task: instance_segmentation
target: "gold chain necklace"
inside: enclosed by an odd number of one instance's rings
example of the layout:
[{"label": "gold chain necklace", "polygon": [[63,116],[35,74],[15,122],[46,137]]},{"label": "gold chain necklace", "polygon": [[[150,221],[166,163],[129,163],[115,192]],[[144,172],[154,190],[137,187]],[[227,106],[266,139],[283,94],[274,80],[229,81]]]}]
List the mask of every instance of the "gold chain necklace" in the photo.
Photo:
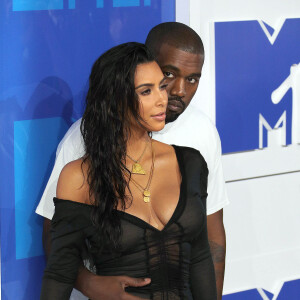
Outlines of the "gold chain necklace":
[{"label": "gold chain necklace", "polygon": [[[130,181],[138,188],[140,192],[142,192],[144,202],[147,203],[149,203],[151,194],[150,193],[150,187],[154,171],[155,151],[154,153],[154,151],[153,146],[151,141],[152,159],[152,163],[151,167],[148,181],[145,188],[139,183],[137,181],[130,177]],[[129,176],[128,174],[127,176]]]},{"label": "gold chain necklace", "polygon": [[143,156],[147,148],[148,144],[148,142],[147,142],[145,147],[142,153],[138,159],[136,160],[131,157],[127,154],[126,155],[127,157],[131,159],[134,163],[132,166],[132,170],[131,173],[134,174],[145,175],[146,173],[143,168],[139,162]]}]

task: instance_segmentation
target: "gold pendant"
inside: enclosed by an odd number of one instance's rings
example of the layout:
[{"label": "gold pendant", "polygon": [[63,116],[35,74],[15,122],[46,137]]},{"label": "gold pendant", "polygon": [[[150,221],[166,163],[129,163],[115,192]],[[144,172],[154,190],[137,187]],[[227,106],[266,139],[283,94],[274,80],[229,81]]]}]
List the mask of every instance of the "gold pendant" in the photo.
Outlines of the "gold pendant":
[{"label": "gold pendant", "polygon": [[145,175],[146,173],[142,167],[139,163],[134,163],[132,167],[132,171],[131,172],[132,174],[136,174]]},{"label": "gold pendant", "polygon": [[150,201],[150,191],[148,190],[144,190],[143,194],[144,196],[144,201],[145,203],[149,203]]},{"label": "gold pendant", "polygon": [[150,191],[148,190],[144,190],[143,195],[147,197],[150,197]]}]

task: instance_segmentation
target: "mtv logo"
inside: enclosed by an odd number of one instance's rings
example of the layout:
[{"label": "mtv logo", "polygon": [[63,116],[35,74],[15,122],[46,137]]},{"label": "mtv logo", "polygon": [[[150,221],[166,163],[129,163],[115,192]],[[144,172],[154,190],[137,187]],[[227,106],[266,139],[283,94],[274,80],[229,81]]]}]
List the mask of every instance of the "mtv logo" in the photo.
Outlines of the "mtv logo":
[{"label": "mtv logo", "polygon": [[299,36],[300,28],[300,18],[283,20],[278,27],[271,33],[272,29],[263,22],[255,20],[249,21],[216,22],[214,26],[215,38],[214,43],[215,67],[216,105],[216,124],[221,138],[223,151],[223,163],[227,182],[281,173],[299,171],[300,167],[300,44]]},{"label": "mtv logo", "polygon": [[[273,103],[278,104],[282,99],[290,88],[292,89],[292,129],[291,127],[292,135],[292,144],[300,144],[300,65],[295,64],[290,67],[290,74],[277,89],[272,92],[271,97]],[[273,129],[261,114],[259,114],[259,148],[262,149],[263,147],[263,127],[267,129],[268,133],[268,147],[272,147],[280,145],[285,147],[286,143],[286,110],[284,112],[278,121]]]},{"label": "mtv logo", "polygon": [[[216,124],[222,141],[223,153],[229,153],[253,150],[260,148],[259,141],[259,117],[260,113],[271,124],[275,124],[282,114],[286,110],[286,145],[299,143],[299,111],[299,97],[300,81],[299,77],[300,45],[299,39],[300,19],[288,19],[283,23],[281,30],[277,32],[277,38],[270,41],[268,37],[258,21],[219,22],[215,23],[215,70],[216,92]],[[266,142],[263,146],[267,146]]]}]

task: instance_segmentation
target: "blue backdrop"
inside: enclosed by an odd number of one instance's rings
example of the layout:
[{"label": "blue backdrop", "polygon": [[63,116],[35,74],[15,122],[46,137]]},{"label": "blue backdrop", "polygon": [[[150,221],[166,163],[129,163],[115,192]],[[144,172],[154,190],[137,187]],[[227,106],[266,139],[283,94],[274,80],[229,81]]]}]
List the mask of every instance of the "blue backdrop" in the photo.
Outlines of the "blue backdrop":
[{"label": "blue backdrop", "polygon": [[20,299],[38,299],[44,263],[42,244],[42,218],[34,213],[45,186],[54,161],[56,146],[72,122],[82,115],[88,76],[93,63],[99,55],[112,46],[129,41],[143,42],[149,30],[158,23],[175,20],[175,0],[93,0],[88,1],[62,0],[2,0],[0,6],[1,67],[0,72],[0,128],[1,132],[0,165],[1,237],[2,300]]}]

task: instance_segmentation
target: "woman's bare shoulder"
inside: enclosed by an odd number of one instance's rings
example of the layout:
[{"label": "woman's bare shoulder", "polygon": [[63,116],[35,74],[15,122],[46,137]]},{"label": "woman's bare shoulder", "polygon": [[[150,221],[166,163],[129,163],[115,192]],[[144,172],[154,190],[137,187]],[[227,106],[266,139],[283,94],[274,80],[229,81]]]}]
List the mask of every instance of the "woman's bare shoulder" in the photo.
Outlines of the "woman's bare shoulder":
[{"label": "woman's bare shoulder", "polygon": [[87,165],[82,158],[71,162],[64,166],[60,174],[58,181],[56,192],[56,197],[60,199],[67,200],[84,203],[88,203],[89,190],[87,180]]},{"label": "woman's bare shoulder", "polygon": [[163,143],[155,140],[152,140],[153,146],[154,147],[156,156],[159,157],[169,156],[174,154],[174,147],[168,144]]}]

